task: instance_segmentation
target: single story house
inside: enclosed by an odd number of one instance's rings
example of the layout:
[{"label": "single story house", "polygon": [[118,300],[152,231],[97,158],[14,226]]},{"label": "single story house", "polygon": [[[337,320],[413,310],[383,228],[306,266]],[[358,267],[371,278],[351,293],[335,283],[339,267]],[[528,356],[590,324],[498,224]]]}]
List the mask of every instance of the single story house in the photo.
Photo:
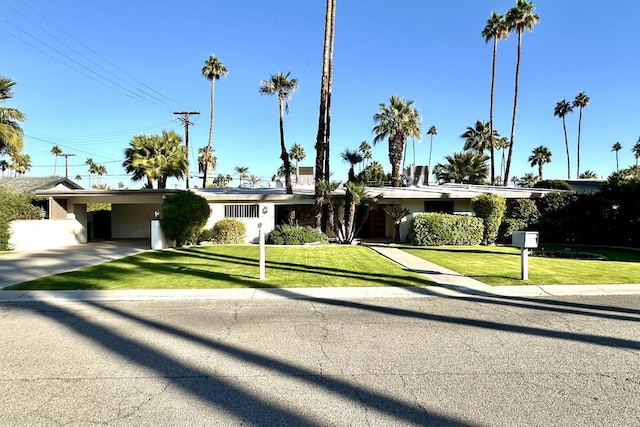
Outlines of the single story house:
[{"label": "single story house", "polygon": [[[89,241],[103,239],[148,239],[152,248],[166,247],[168,243],[160,236],[156,235],[159,231],[157,220],[162,210],[163,199],[181,191],[173,189],[107,190],[85,190],[68,179],[57,184],[32,191],[46,202],[48,215],[42,221],[13,221],[11,246],[17,250],[31,250],[85,243]],[[412,214],[404,218],[400,228],[401,239],[405,240],[408,232],[409,222],[413,215],[424,212],[442,212],[458,214],[471,214],[471,199],[479,194],[488,193],[497,194],[507,199],[535,199],[543,197],[551,190],[522,188],[483,186],[461,184],[444,184],[440,185],[401,187],[367,187],[367,193],[378,201],[378,207],[370,212],[359,236],[363,238],[393,238],[393,223],[383,210],[383,205],[396,205],[408,209]],[[271,232],[276,225],[293,221],[301,225],[310,225],[314,223],[313,209],[314,193],[312,184],[294,187],[294,194],[288,196],[283,188],[225,188],[193,189],[195,193],[206,199],[212,211],[206,227],[211,227],[219,220],[226,217],[236,218],[247,224],[247,242],[257,242],[259,234],[258,224],[262,224],[265,233]],[[87,205],[92,203],[110,203],[111,212],[87,212]],[[344,194],[343,190],[337,190],[336,197]]]}]

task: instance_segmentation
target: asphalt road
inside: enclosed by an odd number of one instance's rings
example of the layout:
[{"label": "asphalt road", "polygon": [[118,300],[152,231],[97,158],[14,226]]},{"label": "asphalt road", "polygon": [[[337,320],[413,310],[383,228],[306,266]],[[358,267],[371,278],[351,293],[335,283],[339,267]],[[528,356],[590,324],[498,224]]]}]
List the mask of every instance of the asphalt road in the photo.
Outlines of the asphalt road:
[{"label": "asphalt road", "polygon": [[611,296],[538,299],[495,296],[466,298],[372,299],[358,301],[316,300],[61,302],[0,302],[0,425],[150,425],[269,425],[366,425],[379,426],[402,425],[639,425],[640,417],[640,296]]}]

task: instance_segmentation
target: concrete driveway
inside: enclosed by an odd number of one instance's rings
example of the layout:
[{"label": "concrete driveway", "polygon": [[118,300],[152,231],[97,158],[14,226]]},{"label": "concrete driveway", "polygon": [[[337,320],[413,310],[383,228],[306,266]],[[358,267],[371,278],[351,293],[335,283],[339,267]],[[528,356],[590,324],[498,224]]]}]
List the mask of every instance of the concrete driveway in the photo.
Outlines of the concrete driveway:
[{"label": "concrete driveway", "polygon": [[148,239],[129,239],[127,240],[105,241],[91,242],[84,244],[39,251],[19,252],[0,256],[0,289],[19,283],[73,270],[136,254],[151,248]]}]

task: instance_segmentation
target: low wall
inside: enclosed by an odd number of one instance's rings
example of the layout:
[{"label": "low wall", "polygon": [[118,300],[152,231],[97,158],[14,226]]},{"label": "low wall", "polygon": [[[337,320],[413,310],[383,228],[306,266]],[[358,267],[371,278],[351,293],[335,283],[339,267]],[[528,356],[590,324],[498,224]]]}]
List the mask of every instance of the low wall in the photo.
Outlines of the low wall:
[{"label": "low wall", "polygon": [[86,228],[74,218],[73,219],[53,220],[15,220],[10,223],[10,236],[9,245],[12,250],[19,251],[29,251],[53,248],[78,244],[82,243],[86,243]]}]

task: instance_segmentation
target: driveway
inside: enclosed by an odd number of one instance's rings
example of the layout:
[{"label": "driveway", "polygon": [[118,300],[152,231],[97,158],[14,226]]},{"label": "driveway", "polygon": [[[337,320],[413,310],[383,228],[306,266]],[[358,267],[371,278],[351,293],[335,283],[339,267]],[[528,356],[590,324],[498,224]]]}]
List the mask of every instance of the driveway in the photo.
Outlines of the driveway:
[{"label": "driveway", "polygon": [[51,275],[58,274],[132,255],[150,249],[148,239],[128,239],[130,240],[101,241],[40,251],[18,252],[0,256],[0,289],[19,283]]}]

